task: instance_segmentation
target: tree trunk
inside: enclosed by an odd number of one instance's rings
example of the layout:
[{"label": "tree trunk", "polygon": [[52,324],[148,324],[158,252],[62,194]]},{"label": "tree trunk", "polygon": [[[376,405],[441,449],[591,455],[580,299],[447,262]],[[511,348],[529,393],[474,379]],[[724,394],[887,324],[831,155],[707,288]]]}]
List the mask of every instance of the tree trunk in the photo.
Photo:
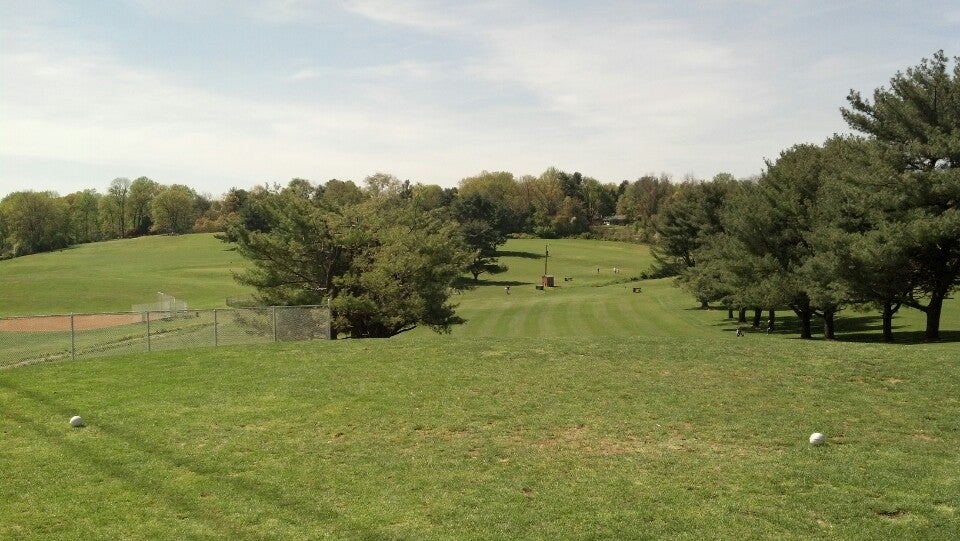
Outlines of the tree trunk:
[{"label": "tree trunk", "polygon": [[835,318],[834,320],[835,310],[833,309],[824,309],[823,313],[824,325],[824,339],[829,340],[835,340]]},{"label": "tree trunk", "polygon": [[775,329],[776,318],[776,314],[774,309],[770,309],[768,315],[768,319],[767,332],[773,332]]},{"label": "tree trunk", "polygon": [[758,308],[755,308],[754,311],[753,323],[753,327],[759,329],[761,324],[762,318],[762,309]]},{"label": "tree trunk", "polygon": [[882,333],[883,341],[888,342],[893,342],[894,340],[892,329],[892,322],[894,314],[898,311],[900,304],[895,305],[891,302],[885,302],[883,306],[882,319],[882,327],[883,325]]},{"label": "tree trunk", "polygon": [[728,307],[728,313],[727,318],[729,319],[733,319],[733,309],[732,307]]},{"label": "tree trunk", "polygon": [[741,323],[745,323],[747,322],[746,313],[747,309],[743,307],[742,307],[738,309],[738,322]]},{"label": "tree trunk", "polygon": [[812,335],[811,316],[808,314],[798,314],[800,318],[801,327],[800,332],[800,337],[803,339],[811,339]]},{"label": "tree trunk", "polygon": [[939,340],[939,329],[941,316],[942,306],[944,295],[934,292],[925,311],[926,315],[926,328],[924,337],[926,341],[934,341]]},{"label": "tree trunk", "polygon": [[707,300],[701,300],[701,304],[700,308],[703,309],[709,309],[709,305]]},{"label": "tree trunk", "polygon": [[813,311],[810,305],[810,301],[806,294],[800,294],[796,301],[791,306],[791,307],[800,320],[801,327],[800,332],[800,337],[803,339],[812,339],[812,333],[811,320],[813,316]]}]

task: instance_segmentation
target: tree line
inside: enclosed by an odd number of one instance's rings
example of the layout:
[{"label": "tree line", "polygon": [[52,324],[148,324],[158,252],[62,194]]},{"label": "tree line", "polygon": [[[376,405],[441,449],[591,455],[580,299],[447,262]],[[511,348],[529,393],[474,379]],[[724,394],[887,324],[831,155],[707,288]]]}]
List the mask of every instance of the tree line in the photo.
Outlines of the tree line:
[{"label": "tree line", "polygon": [[163,185],[146,177],[140,177],[132,181],[122,177],[111,182],[105,194],[89,189],[61,196],[53,192],[22,191],[9,194],[0,201],[0,258],[7,258],[54,250],[77,244],[159,233],[184,233],[192,231],[221,231],[226,225],[221,210],[222,203],[181,184]]},{"label": "tree line", "polygon": [[[47,191],[24,191],[12,193],[0,200],[0,259],[59,249],[76,244],[153,234],[177,234],[193,232],[223,232],[238,214],[250,214],[247,205],[282,189],[279,184],[255,186],[249,189],[233,188],[217,199],[181,184],[164,185],[145,176],[134,179],[115,178],[103,194],[91,188],[63,196]],[[539,176],[527,175],[517,177],[507,172],[484,172],[461,180],[455,189],[402,181],[399,189],[433,205],[450,206],[462,199],[482,200],[497,216],[493,223],[498,235],[526,234],[548,238],[605,233],[596,227],[608,216],[618,215],[620,220],[632,224],[628,231],[619,233],[619,239],[650,240],[652,217],[675,189],[668,175],[645,175],[632,182],[604,183],[578,172],[569,173],[550,167]],[[304,179],[293,179],[289,184],[303,190],[329,191],[359,200],[366,197],[365,191],[369,183],[397,182],[392,175],[378,173],[357,184],[352,181],[334,179],[317,186]]]},{"label": "tree line", "polygon": [[702,303],[717,302],[739,311],[739,320],[745,323],[747,310],[754,310],[754,326],[761,326],[762,311],[768,311],[768,326],[773,327],[777,309],[791,309],[799,319],[801,338],[811,338],[813,318],[822,320],[824,338],[835,338],[835,314],[847,308],[880,311],[883,339],[893,341],[892,318],[903,305],[923,312],[926,316],[925,339],[936,340],[940,335],[940,317],[944,300],[960,285],[960,59],[954,58],[953,67],[942,51],[893,77],[889,86],[876,89],[871,99],[851,90],[841,114],[856,135],[833,136],[822,144],[798,144],[782,152],[757,179],[739,182],[726,178],[681,184],[654,218],[655,273],[678,276],[678,283],[693,293]]}]

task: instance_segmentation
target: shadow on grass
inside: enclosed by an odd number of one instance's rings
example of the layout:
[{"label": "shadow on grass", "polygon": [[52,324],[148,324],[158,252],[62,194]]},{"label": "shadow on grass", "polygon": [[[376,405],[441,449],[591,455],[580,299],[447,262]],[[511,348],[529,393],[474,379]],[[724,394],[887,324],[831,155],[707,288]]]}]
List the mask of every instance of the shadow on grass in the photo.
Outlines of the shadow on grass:
[{"label": "shadow on grass", "polygon": [[[898,344],[905,345],[927,344],[932,342],[925,340],[924,330],[898,331],[904,326],[893,324],[893,342],[884,341],[882,335],[882,318],[878,315],[860,315],[851,317],[836,317],[835,324],[835,342]],[[801,327],[799,318],[791,312],[777,311],[775,330],[769,334],[799,337]],[[764,311],[760,328],[752,328],[752,311],[748,312],[747,323],[738,323],[735,312],[735,318],[713,323],[713,327],[719,327],[728,332],[735,332],[738,327],[748,333],[767,333],[766,329],[768,312]],[[960,342],[960,331],[941,330],[939,340],[932,343]],[[810,323],[813,339],[823,339],[823,320],[815,316]],[[726,309],[710,307],[706,309],[695,307],[687,310],[727,311]]]},{"label": "shadow on grass", "polygon": [[471,278],[461,278],[455,282],[454,287],[462,292],[465,292],[474,289],[493,286],[505,287],[506,286],[514,286],[533,285],[540,282],[529,282],[513,280],[485,280],[475,281]]},{"label": "shadow on grass", "polygon": [[497,254],[498,257],[512,257],[528,259],[543,259],[545,255],[532,252],[518,251],[498,251]]},{"label": "shadow on grass", "polygon": [[506,280],[504,281],[482,281],[474,285],[478,287],[493,286],[498,286],[502,287],[507,286],[512,286],[535,285],[537,282],[527,282],[512,280]]},{"label": "shadow on grass", "polygon": [[[125,464],[118,458],[111,458],[93,443],[88,444],[67,439],[61,430],[49,427],[12,411],[8,411],[3,414],[30,430],[48,442],[59,445],[74,456],[91,464],[104,473],[137,491],[164,503],[173,510],[189,514],[193,519],[206,524],[236,539],[260,536],[259,532],[250,529],[247,523],[230,515],[232,511],[203,502],[197,497],[182,490],[160,475],[159,471],[141,468],[139,462]],[[229,476],[221,469],[207,465],[187,455],[172,452],[170,448],[147,441],[139,433],[103,422],[97,422],[97,429],[108,436],[124,443],[130,449],[153,459],[162,460],[172,471],[185,469],[203,478],[207,484],[222,486],[247,501],[253,501],[268,509],[273,516],[283,517],[288,524],[296,524],[306,516],[310,516],[319,523],[335,520],[340,514],[332,508],[320,508],[300,498],[284,494],[282,486]],[[74,410],[52,398],[37,391],[20,387],[8,381],[0,381],[0,386],[24,398],[40,404],[65,420]]]},{"label": "shadow on grass", "polygon": [[874,333],[856,333],[840,335],[838,333],[837,341],[844,342],[867,343],[886,343],[896,345],[911,345],[937,343],[949,343],[960,342],[960,331],[940,331],[940,339],[933,341],[929,341],[925,339],[925,332],[921,330],[901,332],[894,330],[893,337],[893,342],[884,342],[879,330]]}]

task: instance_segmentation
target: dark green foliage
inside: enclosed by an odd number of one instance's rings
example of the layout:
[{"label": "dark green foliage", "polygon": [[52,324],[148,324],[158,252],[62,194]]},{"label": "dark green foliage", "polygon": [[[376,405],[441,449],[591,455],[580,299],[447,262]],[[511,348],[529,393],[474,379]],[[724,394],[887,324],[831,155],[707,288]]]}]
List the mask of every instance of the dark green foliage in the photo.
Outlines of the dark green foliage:
[{"label": "dark green foliage", "polygon": [[504,272],[506,267],[499,264],[497,256],[498,247],[505,243],[507,238],[508,220],[508,210],[480,193],[474,193],[465,197],[456,199],[453,205],[453,213],[460,226],[460,233],[467,248],[472,251],[472,260],[467,268],[477,282],[480,274],[488,273],[493,274]]},{"label": "dark green foliage", "polygon": [[683,270],[696,264],[694,254],[709,237],[722,231],[720,212],[728,195],[738,188],[738,184],[730,175],[718,175],[712,182],[687,181],[677,187],[675,193],[662,206],[654,221],[655,238],[651,248],[657,263],[653,271],[655,276],[667,276],[680,274]]},{"label": "dark green foliage", "polygon": [[925,312],[927,316],[926,337],[931,340],[939,338],[939,319],[944,298],[960,284],[960,127],[960,60],[955,58],[952,70],[946,56],[941,51],[920,64],[894,76],[888,88],[881,87],[874,91],[872,103],[853,90],[849,96],[850,108],[841,111],[850,126],[873,137],[884,148],[895,175],[861,179],[861,192],[867,194],[883,193],[882,211],[874,223],[876,229],[889,231],[886,236],[897,239],[902,251],[897,257],[909,260],[914,267],[910,283],[913,287],[903,302],[907,305]]},{"label": "dark green foliage", "polygon": [[390,337],[423,324],[438,332],[449,332],[451,325],[464,322],[455,314],[455,305],[449,302],[450,287],[463,272],[469,261],[469,254],[457,237],[457,224],[414,211],[406,198],[374,202],[349,208],[345,215],[352,229],[342,237],[349,262],[346,272],[334,278],[332,292],[335,328],[354,337]]},{"label": "dark green foliage", "polygon": [[459,240],[456,224],[440,219],[439,215],[419,213],[409,199],[388,196],[372,198],[355,205],[339,207],[323,199],[309,200],[293,189],[263,198],[260,210],[268,225],[266,230],[235,229],[239,253],[252,262],[252,268],[238,275],[238,281],[257,288],[259,300],[267,304],[319,304],[329,299],[333,310],[333,331],[356,337],[389,337],[425,324],[439,332],[448,331],[451,325],[461,322],[449,301],[449,287],[467,266],[467,253]]},{"label": "dark green foliage", "polygon": [[768,162],[767,170],[756,185],[746,185],[733,196],[723,210],[721,221],[723,233],[710,236],[694,254],[698,268],[687,273],[682,281],[704,302],[720,296],[730,306],[774,308],[787,305],[796,313],[801,323],[801,338],[811,337],[811,319],[818,312],[830,322],[839,305],[839,299],[823,295],[812,298],[810,279],[820,279],[807,268],[816,252],[810,243],[810,236],[816,228],[816,206],[824,176],[823,149],[812,145],[798,145],[782,153],[776,162]]}]

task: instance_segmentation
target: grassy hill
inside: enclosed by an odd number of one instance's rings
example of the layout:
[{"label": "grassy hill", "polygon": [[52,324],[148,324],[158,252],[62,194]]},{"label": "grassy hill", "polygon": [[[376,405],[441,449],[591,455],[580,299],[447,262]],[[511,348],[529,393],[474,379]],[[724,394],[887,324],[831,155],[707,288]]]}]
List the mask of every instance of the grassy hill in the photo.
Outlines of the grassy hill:
[{"label": "grassy hill", "polygon": [[226,244],[207,234],[177,236],[154,236],[79,245],[61,251],[27,256],[0,262],[0,316],[82,312],[130,311],[132,305],[152,302],[159,291],[187,300],[193,308],[223,307],[227,296],[249,294],[246,290],[234,281],[231,272],[242,267],[242,258]]},{"label": "grassy hill", "polygon": [[[651,260],[646,247],[586,241],[511,240],[506,247],[509,270],[456,297],[468,322],[446,337],[422,329],[388,340],[314,342],[174,351],[28,366],[0,372],[0,539],[596,539],[725,538],[960,539],[960,365],[956,362],[960,307],[954,299],[945,307],[943,343],[879,344],[872,315],[849,313],[839,322],[840,342],[796,340],[788,317],[782,332],[734,338],[725,310],[702,310],[668,280],[633,281]],[[193,306],[222,306],[224,297],[248,293],[233,282],[229,270],[240,266],[237,256],[207,234],[122,241],[0,262],[2,313],[85,311],[122,309],[159,289],[185,299]],[[915,339],[924,324],[915,310],[896,318],[898,337]],[[559,287],[537,291],[544,244],[550,244],[549,269]],[[814,430],[827,433],[828,445],[811,448],[806,439]],[[74,413],[85,416],[88,426],[72,430],[66,422]]]}]

